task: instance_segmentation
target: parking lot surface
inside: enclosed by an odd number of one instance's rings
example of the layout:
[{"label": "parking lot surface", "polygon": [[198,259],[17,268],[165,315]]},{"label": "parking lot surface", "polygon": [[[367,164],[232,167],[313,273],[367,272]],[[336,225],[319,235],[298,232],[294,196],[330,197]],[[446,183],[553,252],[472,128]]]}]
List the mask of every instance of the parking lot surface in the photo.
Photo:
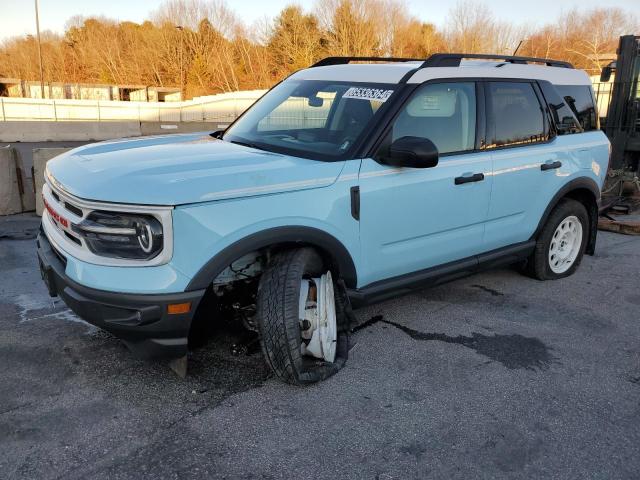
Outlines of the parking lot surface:
[{"label": "parking lot surface", "polygon": [[537,282],[508,269],[492,271],[355,311],[361,327],[353,335],[349,361],[344,369],[324,383],[302,388],[285,385],[271,377],[259,353],[234,357],[229,350],[237,334],[223,324],[207,345],[193,352],[188,378],[181,380],[163,364],[135,360],[117,339],[82,322],[57,299],[49,298],[39,277],[34,243],[38,220],[31,215],[0,218],[0,473],[1,478],[117,479],[122,478],[376,479],[475,478],[640,478],[640,238],[601,232],[595,257],[586,257],[574,277],[554,282]]}]

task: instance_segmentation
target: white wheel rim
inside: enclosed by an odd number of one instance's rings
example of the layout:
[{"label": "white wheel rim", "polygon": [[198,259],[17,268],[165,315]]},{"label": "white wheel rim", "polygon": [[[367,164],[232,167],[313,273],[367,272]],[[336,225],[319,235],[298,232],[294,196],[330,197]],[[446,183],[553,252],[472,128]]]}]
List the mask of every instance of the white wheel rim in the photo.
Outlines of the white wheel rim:
[{"label": "white wheel rim", "polygon": [[577,217],[572,215],[562,220],[554,232],[550,244],[548,254],[548,260],[550,269],[556,274],[560,274],[565,272],[571,268],[579,254],[582,243],[583,229],[581,222]]},{"label": "white wheel rim", "polygon": [[331,272],[327,272],[319,278],[305,279],[301,281],[299,308],[299,319],[302,339],[304,340],[301,344],[301,354],[333,362],[335,358],[337,339],[337,325],[334,290]]}]

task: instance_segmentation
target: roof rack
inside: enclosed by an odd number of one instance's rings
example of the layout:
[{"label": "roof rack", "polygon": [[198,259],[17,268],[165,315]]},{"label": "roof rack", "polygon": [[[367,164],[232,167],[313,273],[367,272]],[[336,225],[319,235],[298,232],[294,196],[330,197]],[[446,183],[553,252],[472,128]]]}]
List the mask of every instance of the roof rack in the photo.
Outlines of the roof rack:
[{"label": "roof rack", "polygon": [[573,65],[568,62],[544,58],[490,54],[439,53],[432,55],[426,59],[395,57],[353,56],[334,56],[325,58],[310,66],[315,67],[335,65],[343,65],[351,62],[358,61],[397,62],[423,62],[418,68],[437,67],[458,67],[463,59],[474,59],[503,60],[507,63],[518,64],[540,63],[548,66],[574,69]]},{"label": "roof rack", "polygon": [[422,58],[413,58],[391,57],[360,56],[359,56],[334,56],[330,57],[327,57],[313,64],[310,68],[323,66],[338,65],[343,65],[355,61],[368,61],[391,62],[421,62],[425,60]]},{"label": "roof rack", "polygon": [[503,60],[508,63],[517,64],[542,63],[548,66],[574,69],[572,64],[568,62],[544,58],[516,56],[489,54],[475,54],[453,53],[438,53],[430,56],[419,68],[436,67],[458,67],[463,59],[476,59],[499,60]]}]

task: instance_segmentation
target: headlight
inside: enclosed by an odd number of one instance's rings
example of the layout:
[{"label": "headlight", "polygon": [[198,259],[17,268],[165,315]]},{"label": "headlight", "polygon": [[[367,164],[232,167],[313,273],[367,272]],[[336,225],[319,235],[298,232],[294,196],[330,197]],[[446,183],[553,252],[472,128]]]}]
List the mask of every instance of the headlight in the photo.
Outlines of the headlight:
[{"label": "headlight", "polygon": [[94,254],[107,257],[126,259],[149,260],[155,257],[163,250],[163,232],[161,222],[151,215],[119,213],[102,211],[93,211],[81,222],[73,227],[74,231],[83,237],[88,247]]}]

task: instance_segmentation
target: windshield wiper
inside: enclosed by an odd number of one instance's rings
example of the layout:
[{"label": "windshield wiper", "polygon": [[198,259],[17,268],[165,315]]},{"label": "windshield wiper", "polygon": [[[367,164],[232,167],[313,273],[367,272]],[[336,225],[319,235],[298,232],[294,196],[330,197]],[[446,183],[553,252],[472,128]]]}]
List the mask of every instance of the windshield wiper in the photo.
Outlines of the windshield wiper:
[{"label": "windshield wiper", "polygon": [[260,150],[266,150],[265,148],[260,146],[257,144],[250,142],[247,141],[229,140],[229,143],[237,144],[243,146]]}]

